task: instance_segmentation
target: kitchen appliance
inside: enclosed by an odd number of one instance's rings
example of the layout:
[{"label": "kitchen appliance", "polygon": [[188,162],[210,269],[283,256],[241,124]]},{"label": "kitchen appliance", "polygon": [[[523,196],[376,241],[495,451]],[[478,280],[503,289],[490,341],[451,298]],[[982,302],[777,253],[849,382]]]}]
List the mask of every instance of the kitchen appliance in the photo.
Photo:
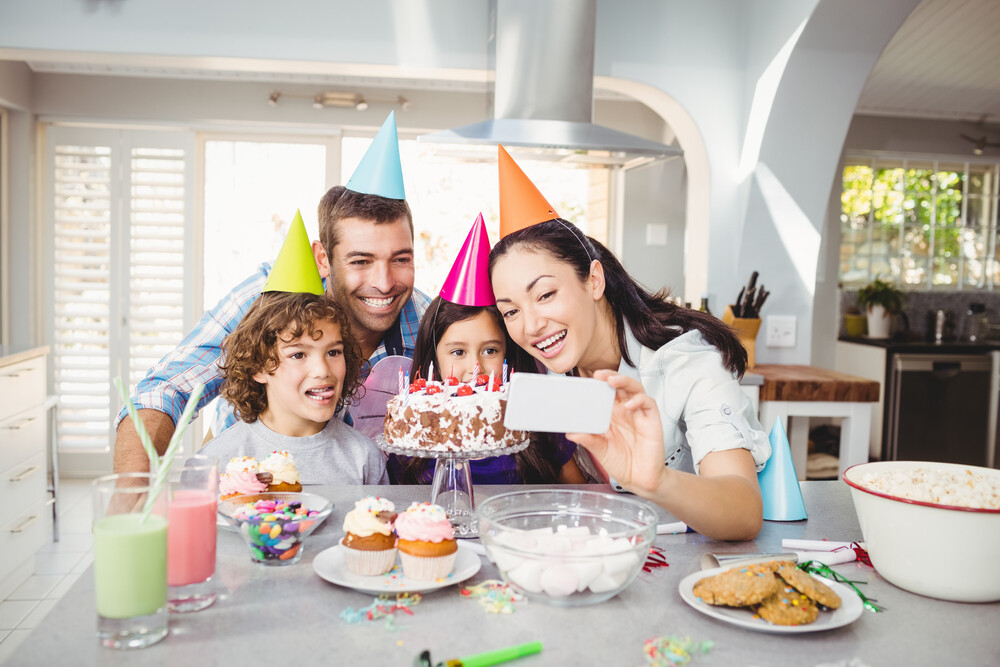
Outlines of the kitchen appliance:
[{"label": "kitchen appliance", "polygon": [[593,97],[596,18],[596,0],[502,0],[495,5],[494,49],[495,77],[493,88],[493,119],[420,136],[417,141],[430,143],[498,145],[540,148],[568,148],[575,152],[604,151],[656,159],[677,157],[684,153],[679,147],[645,139],[593,123]]},{"label": "kitchen appliance", "polygon": [[1000,351],[986,354],[896,354],[891,359],[887,394],[888,400],[882,456],[883,460],[915,460],[945,462],[994,467],[1000,394]]}]

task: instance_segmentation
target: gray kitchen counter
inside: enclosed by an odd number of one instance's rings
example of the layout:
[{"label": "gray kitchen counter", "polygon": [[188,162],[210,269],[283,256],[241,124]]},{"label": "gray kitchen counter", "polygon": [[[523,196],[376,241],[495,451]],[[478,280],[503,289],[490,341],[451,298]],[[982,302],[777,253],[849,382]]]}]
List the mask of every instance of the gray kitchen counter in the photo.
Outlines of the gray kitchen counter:
[{"label": "gray kitchen counter", "polygon": [[[10,665],[261,665],[411,665],[419,651],[430,648],[435,662],[540,639],[544,652],[510,664],[519,666],[562,665],[635,666],[645,664],[644,641],[669,634],[714,642],[712,651],[694,656],[692,667],[715,665],[803,665],[836,664],[891,665],[1000,664],[1000,643],[990,629],[1000,627],[1000,604],[960,604],[917,596],[892,586],[870,568],[855,562],[835,567],[851,579],[867,582],[861,588],[887,610],[880,614],[866,612],[850,625],[826,631],[782,636],[735,627],[694,610],[681,599],[677,589],[682,578],[699,569],[700,557],[707,552],[777,552],[783,538],[857,540],[862,539],[848,487],[841,481],[813,481],[801,483],[810,519],[798,522],[766,522],[756,541],[739,543],[718,542],[694,533],[658,536],[656,544],[664,549],[669,566],[644,573],[622,594],[597,606],[566,608],[522,602],[508,615],[488,614],[478,601],[461,597],[457,585],[426,594],[412,616],[398,615],[393,630],[380,621],[350,624],[340,618],[343,609],[369,606],[374,597],[325,582],[312,570],[313,557],[339,540],[343,516],[357,498],[370,494],[384,495],[403,509],[412,500],[427,500],[428,487],[319,487],[311,489],[334,500],[334,512],[306,544],[302,562],[290,567],[267,567],[251,563],[241,537],[227,529],[219,532],[217,580],[220,597],[212,608],[196,613],[170,616],[170,636],[148,649],[122,652],[101,648],[97,643],[92,571],[87,571],[11,657]],[[484,557],[482,569],[468,583],[498,577],[495,569]],[[476,488],[479,498],[522,487],[485,486]],[[605,486],[584,487],[609,492]]]}]

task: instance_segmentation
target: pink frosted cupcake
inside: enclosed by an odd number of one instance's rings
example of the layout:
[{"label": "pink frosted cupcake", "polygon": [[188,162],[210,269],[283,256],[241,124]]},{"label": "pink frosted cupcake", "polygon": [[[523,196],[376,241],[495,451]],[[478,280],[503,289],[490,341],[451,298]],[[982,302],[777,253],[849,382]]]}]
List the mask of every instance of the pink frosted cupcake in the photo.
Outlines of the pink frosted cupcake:
[{"label": "pink frosted cupcake", "polygon": [[254,457],[233,457],[227,465],[225,471],[220,475],[219,486],[220,499],[224,500],[241,495],[247,495],[265,492],[272,477],[267,473],[260,473],[258,462]]},{"label": "pink frosted cupcake", "polygon": [[396,517],[393,502],[377,496],[370,496],[355,502],[355,509],[348,512],[344,517],[343,528],[346,534],[343,540],[345,562],[349,571],[356,574],[370,576],[387,573],[394,567],[397,553],[395,536],[393,532],[393,522]]},{"label": "pink frosted cupcake", "polygon": [[399,539],[397,544],[405,577],[417,580],[432,580],[445,578],[452,571],[457,553],[457,543],[454,537],[454,530],[442,507],[428,503],[414,503],[395,519],[395,528]]}]

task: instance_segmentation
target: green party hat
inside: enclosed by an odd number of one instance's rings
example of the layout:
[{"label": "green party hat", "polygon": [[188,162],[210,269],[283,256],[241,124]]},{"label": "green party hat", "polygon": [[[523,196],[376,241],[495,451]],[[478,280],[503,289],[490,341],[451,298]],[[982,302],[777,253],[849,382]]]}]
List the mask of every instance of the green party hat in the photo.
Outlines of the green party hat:
[{"label": "green party hat", "polygon": [[285,240],[268,276],[263,292],[281,292],[323,294],[325,290],[315,260],[306,230],[300,214],[297,210]]}]

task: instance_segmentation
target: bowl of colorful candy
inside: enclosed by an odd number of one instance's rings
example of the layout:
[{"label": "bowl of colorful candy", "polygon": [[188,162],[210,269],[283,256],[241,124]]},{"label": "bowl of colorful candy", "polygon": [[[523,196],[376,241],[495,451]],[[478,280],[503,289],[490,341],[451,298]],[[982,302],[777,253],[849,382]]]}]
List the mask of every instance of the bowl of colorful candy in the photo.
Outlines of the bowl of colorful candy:
[{"label": "bowl of colorful candy", "polygon": [[872,564],[881,576],[898,587],[925,596],[959,602],[994,602],[1000,598],[1000,470],[952,463],[912,461],[880,461],[851,466],[843,474],[843,479],[850,486],[859,523]]},{"label": "bowl of colorful candy", "polygon": [[574,606],[598,603],[617,595],[631,584],[644,564],[654,539],[658,516],[656,510],[646,503],[629,497],[580,490],[532,489],[493,496],[478,504],[479,534],[489,557],[498,568],[503,579],[517,591],[529,598],[560,606]]},{"label": "bowl of colorful candy", "polygon": [[316,494],[288,492],[274,492],[238,496],[219,502],[218,511],[243,537],[249,547],[251,559],[259,564],[280,566],[294,564],[300,560],[304,541],[329,515],[333,508],[332,502]]}]

